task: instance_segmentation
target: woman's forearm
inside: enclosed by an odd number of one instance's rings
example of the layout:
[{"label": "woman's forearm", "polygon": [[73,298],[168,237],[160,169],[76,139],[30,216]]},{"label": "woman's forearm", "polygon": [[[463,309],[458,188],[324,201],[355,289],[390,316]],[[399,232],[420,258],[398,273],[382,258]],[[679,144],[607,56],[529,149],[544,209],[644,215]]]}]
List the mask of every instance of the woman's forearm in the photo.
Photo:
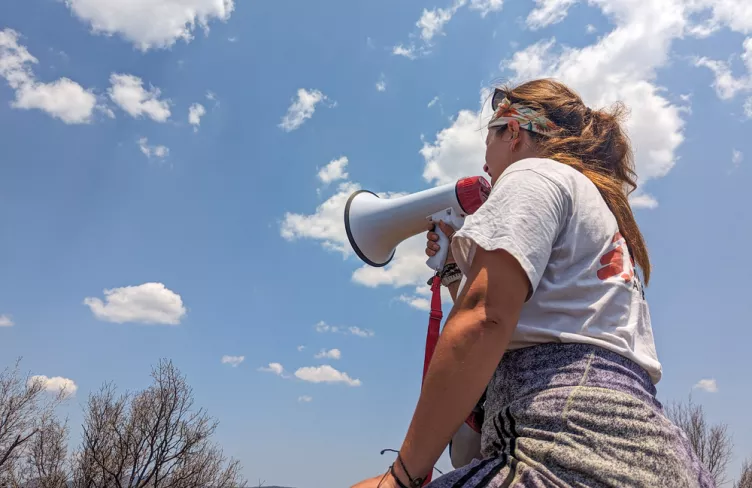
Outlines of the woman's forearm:
[{"label": "woman's forearm", "polygon": [[448,288],[453,302],[456,302],[459,288],[460,280],[448,284]]},{"label": "woman's forearm", "polygon": [[[473,408],[485,389],[511,337],[515,324],[500,324],[489,321],[481,305],[468,309],[454,308],[441,335],[424,381],[422,391],[411,423],[401,450],[401,456],[411,476],[424,476],[429,473],[454,434]],[[401,467],[396,462],[395,469]]]}]

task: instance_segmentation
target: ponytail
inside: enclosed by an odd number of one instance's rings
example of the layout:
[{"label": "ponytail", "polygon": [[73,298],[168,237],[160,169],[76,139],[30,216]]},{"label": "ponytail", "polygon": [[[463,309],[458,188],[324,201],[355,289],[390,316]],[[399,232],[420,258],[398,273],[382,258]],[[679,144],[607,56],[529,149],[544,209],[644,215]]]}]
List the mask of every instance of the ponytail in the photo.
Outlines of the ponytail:
[{"label": "ponytail", "polygon": [[547,78],[525,83],[514,88],[503,90],[511,102],[520,103],[543,113],[561,129],[558,133],[547,136],[530,133],[535,138],[540,157],[549,158],[572,167],[590,179],[598,189],[615,218],[621,234],[625,239],[631,255],[636,263],[642,269],[645,285],[649,283],[651,267],[646,244],[632,211],[628,197],[637,187],[631,145],[621,125],[627,110],[623,104],[617,103],[608,109],[594,110],[589,109],[576,93],[561,83]]}]

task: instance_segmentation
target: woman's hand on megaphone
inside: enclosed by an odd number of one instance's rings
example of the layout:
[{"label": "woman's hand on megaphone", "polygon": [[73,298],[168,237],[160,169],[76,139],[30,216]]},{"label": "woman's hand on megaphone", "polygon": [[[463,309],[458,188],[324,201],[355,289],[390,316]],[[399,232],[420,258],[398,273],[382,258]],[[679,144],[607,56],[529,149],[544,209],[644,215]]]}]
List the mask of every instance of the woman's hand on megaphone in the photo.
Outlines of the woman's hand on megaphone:
[{"label": "woman's hand on megaphone", "polygon": [[[440,249],[438,242],[439,238],[438,234],[434,231],[436,223],[441,230],[449,239],[450,243],[454,234],[457,231],[451,225],[439,220],[439,223],[429,222],[427,230],[428,230],[427,237],[428,240],[425,252],[428,256],[434,256]],[[446,263],[453,263],[454,259],[450,248],[447,255]]]}]

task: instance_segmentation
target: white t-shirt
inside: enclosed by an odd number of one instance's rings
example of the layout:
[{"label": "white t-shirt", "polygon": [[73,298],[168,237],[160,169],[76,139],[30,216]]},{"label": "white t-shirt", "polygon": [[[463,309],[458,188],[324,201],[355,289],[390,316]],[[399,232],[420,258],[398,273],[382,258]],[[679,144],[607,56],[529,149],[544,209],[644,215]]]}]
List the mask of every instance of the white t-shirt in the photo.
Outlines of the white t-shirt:
[{"label": "white t-shirt", "polygon": [[[532,294],[522,308],[518,324],[507,350],[511,350],[551,342],[594,344],[626,356],[643,367],[655,384],[661,379],[662,369],[656,353],[648,306],[625,241],[619,232],[616,220],[594,184],[576,169],[549,159],[532,158],[516,162],[507,168],[495,184],[487,200],[475,214],[466,217],[463,227],[455,233],[452,244],[453,256],[466,277],[478,245],[487,250],[504,249],[518,260],[528,277],[532,288]],[[467,280],[463,276],[460,291]]]}]

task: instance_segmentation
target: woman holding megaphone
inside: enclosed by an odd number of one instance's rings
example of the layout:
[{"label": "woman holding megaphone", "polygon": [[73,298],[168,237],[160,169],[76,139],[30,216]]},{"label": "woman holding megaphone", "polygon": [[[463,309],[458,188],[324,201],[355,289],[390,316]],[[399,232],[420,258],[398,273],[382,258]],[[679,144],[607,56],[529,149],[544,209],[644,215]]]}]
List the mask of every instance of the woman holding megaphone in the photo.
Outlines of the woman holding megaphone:
[{"label": "woman holding megaphone", "polygon": [[[552,80],[542,79],[494,92],[486,142],[485,172],[491,177],[492,190],[486,202],[457,230],[443,226],[442,231],[451,237],[451,252],[443,273],[454,302],[426,374],[415,412],[397,458],[384,474],[359,483],[356,488],[381,487],[415,488],[425,485],[438,458],[450,442],[453,463],[465,465],[428,483],[429,487],[604,487],[608,486],[681,487],[713,487],[713,481],[692,450],[684,433],[666,417],[654,388],[663,374],[653,339],[649,309],[643,291],[651,272],[647,248],[628,201],[628,192],[636,188],[631,147],[620,123],[621,105],[611,110],[592,110],[567,86]],[[475,407],[483,410],[481,433],[469,435],[465,421]],[[430,256],[438,251],[435,232],[429,231],[426,253]]]}]

